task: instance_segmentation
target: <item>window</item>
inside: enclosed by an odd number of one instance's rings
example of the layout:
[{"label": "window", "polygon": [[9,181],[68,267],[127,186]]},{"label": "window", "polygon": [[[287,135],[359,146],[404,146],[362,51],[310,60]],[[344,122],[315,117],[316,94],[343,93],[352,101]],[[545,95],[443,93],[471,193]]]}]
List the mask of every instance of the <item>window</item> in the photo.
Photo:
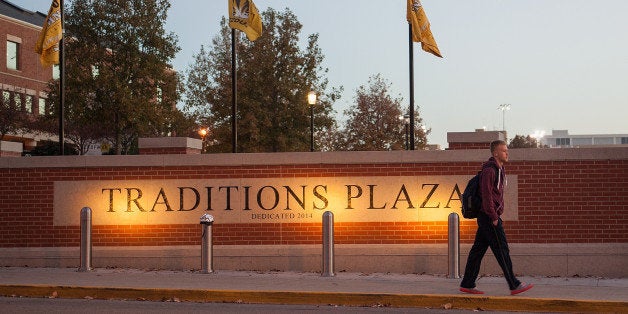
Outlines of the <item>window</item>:
[{"label": "window", "polygon": [[156,100],[158,103],[162,103],[163,99],[163,91],[161,87],[159,85],[157,88],[157,93]]},{"label": "window", "polygon": [[26,95],[25,98],[25,111],[29,113],[32,113],[33,111],[33,96],[31,95]]},{"label": "window", "polygon": [[575,146],[584,145],[592,145],[593,143],[593,139],[591,138],[573,138],[571,142],[573,143],[571,144]]},{"label": "window", "polygon": [[54,64],[52,67],[52,78],[56,80],[60,78],[60,69],[59,64]]},{"label": "window", "polygon": [[628,137],[622,137],[621,140],[621,144],[628,144]]},{"label": "window", "polygon": [[9,106],[10,106],[11,97],[11,93],[7,91],[3,91],[2,94],[2,104],[8,107]]},{"label": "window", "polygon": [[6,55],[7,57],[7,68],[13,70],[18,70],[19,68],[19,61],[18,57],[19,47],[19,43],[12,41],[8,40],[7,43]]},{"label": "window", "polygon": [[569,146],[570,144],[570,138],[556,138],[556,145],[559,146]]},{"label": "window", "polygon": [[14,96],[14,104],[16,109],[21,110],[22,108],[22,101],[21,94],[17,93],[15,93]]},{"label": "window", "polygon": [[46,113],[46,99],[41,97],[39,97],[38,100],[38,111],[39,115],[45,115]]},{"label": "window", "polygon": [[597,145],[610,145],[614,144],[614,138],[610,137],[598,137],[594,138],[594,144]]},{"label": "window", "polygon": [[95,78],[99,76],[99,67],[94,65],[91,66],[92,73],[92,77]]}]

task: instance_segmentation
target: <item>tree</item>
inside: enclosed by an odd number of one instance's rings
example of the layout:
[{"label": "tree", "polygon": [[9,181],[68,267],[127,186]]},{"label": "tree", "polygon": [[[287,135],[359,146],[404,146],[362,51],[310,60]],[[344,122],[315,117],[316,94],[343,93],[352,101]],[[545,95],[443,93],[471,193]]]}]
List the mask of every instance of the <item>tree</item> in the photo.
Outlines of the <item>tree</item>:
[{"label": "tree", "polygon": [[6,91],[2,91],[0,98],[0,152],[2,147],[2,142],[7,134],[14,134],[27,128],[29,124],[28,114],[23,109],[18,106],[16,101],[12,98],[16,95]]},{"label": "tree", "polygon": [[[249,42],[237,31],[237,48],[238,152],[277,152],[309,150],[310,132],[310,111],[305,97],[311,88],[319,93],[319,102],[314,106],[315,131],[318,135],[334,126],[331,103],[340,97],[340,89],[327,90],[326,69],[322,67],[323,56],[318,44],[318,34],[309,35],[305,49],[299,48],[299,37],[302,26],[291,11],[278,12],[270,8],[262,13],[264,32],[255,42]],[[201,47],[193,65],[187,70],[186,95],[186,110],[197,119],[199,125],[208,126],[210,130],[207,140],[211,145],[207,148],[211,152],[230,152],[232,139],[231,128],[231,31],[225,18],[221,22],[221,31],[213,40],[210,48]],[[321,140],[317,137],[316,149],[321,149]]]},{"label": "tree", "polygon": [[333,121],[332,125],[318,131],[315,131],[314,136],[317,149],[321,151],[339,151],[344,150],[344,135],[342,129],[340,129],[337,122]]},{"label": "tree", "polygon": [[[345,136],[344,143],[347,150],[363,151],[368,150],[399,150],[405,148],[406,130],[405,122],[402,118],[401,97],[395,98],[390,96],[389,91],[391,84],[379,74],[369,77],[368,86],[361,85],[356,91],[355,104],[344,112],[348,117],[344,132]],[[415,131],[415,141],[419,150],[427,145],[426,136],[429,131],[419,127]],[[422,120],[418,114],[418,110],[415,110],[415,125],[420,125]]]},{"label": "tree", "polygon": [[508,146],[510,148],[538,148],[539,144],[536,139],[531,137],[530,135],[526,136],[520,135],[516,135],[510,142]]},{"label": "tree", "polygon": [[[100,143],[102,139],[107,135],[105,122],[99,115],[90,84],[93,78],[84,71],[71,71],[72,76],[68,76],[70,83],[65,86],[66,105],[64,107],[64,131],[65,135],[64,139],[69,141],[75,145],[79,154],[84,155],[88,150],[90,145]],[[51,80],[48,85],[50,103],[55,109],[38,116],[38,130],[53,134],[58,132],[58,122],[59,80]],[[65,68],[75,70],[75,64],[68,64]],[[70,84],[70,88],[66,87]]]},{"label": "tree", "polygon": [[[65,27],[65,119],[68,138],[80,144],[104,137],[110,138],[117,154],[130,153],[136,144],[138,137],[163,136],[172,132],[172,122],[177,115],[176,103],[179,97],[178,75],[171,68],[170,63],[179,49],[176,36],[165,32],[164,27],[170,3],[166,0],[114,0],[105,2],[93,0],[76,0],[71,2],[66,14]],[[58,84],[53,84],[51,92],[52,118],[56,118],[58,102]]]}]

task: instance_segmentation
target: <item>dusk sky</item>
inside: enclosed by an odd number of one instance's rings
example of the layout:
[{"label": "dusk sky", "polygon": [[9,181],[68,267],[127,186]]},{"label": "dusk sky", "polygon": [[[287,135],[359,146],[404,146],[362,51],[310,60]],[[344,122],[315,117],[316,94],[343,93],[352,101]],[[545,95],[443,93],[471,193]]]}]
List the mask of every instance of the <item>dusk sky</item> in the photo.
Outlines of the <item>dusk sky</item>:
[{"label": "dusk sky", "polygon": [[[501,130],[504,122],[509,136],[531,134],[536,130],[569,130],[570,134],[628,134],[628,100],[628,24],[625,20],[628,4],[626,0],[423,0],[422,4],[430,21],[433,34],[444,58],[438,58],[421,50],[419,42],[414,44],[415,68],[415,105],[419,107],[425,125],[433,130],[427,140],[446,148],[446,132],[472,131],[484,127],[488,130]],[[405,0],[315,0],[258,0],[254,3],[262,11],[269,7],[279,11],[290,8],[303,25],[301,38],[304,43],[308,34],[319,33],[319,45],[325,57],[324,65],[329,69],[330,86],[344,86],[343,98],[334,105],[339,120],[344,122],[343,111],[353,104],[356,89],[361,85],[366,85],[369,77],[379,73],[392,84],[392,97],[403,96],[405,108],[409,102],[408,34]],[[181,49],[174,61],[175,69],[184,73],[202,45],[209,46],[218,32],[220,19],[227,14],[227,0],[194,1],[180,0],[172,3],[166,28],[178,35]],[[51,0],[9,0],[29,10],[47,12]],[[504,114],[498,108],[500,104],[511,104],[511,109]]]}]

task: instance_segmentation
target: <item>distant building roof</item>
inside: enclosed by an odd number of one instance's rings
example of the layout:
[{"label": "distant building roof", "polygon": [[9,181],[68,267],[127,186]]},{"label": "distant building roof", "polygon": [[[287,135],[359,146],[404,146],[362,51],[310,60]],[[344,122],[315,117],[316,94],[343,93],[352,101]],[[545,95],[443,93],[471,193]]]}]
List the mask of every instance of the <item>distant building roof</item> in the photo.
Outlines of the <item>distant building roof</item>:
[{"label": "distant building roof", "polygon": [[39,12],[33,12],[25,9],[8,1],[4,0],[0,0],[0,14],[12,18],[28,23],[38,26],[42,26],[46,18],[46,14]]},{"label": "distant building roof", "polygon": [[552,134],[544,136],[540,140],[540,144],[552,147],[580,147],[601,146],[605,146],[628,145],[628,134],[569,134],[568,130],[552,130]]},{"label": "distant building roof", "polygon": [[473,132],[447,132],[447,138],[449,145],[449,150],[458,149],[489,149],[491,141],[500,140],[506,141],[507,135],[505,131],[486,131],[483,129],[477,129]]}]

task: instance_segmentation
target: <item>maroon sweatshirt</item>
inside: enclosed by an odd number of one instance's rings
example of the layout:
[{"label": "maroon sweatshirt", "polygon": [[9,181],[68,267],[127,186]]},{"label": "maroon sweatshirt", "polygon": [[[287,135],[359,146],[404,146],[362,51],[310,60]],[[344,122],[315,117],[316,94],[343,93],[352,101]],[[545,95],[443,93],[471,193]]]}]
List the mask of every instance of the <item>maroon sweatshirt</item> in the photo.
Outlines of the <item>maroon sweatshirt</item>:
[{"label": "maroon sweatshirt", "polygon": [[490,157],[488,161],[484,162],[482,166],[482,171],[480,181],[480,191],[482,199],[482,211],[493,221],[497,220],[504,210],[504,196],[505,176],[504,167],[499,167],[494,157]]}]

